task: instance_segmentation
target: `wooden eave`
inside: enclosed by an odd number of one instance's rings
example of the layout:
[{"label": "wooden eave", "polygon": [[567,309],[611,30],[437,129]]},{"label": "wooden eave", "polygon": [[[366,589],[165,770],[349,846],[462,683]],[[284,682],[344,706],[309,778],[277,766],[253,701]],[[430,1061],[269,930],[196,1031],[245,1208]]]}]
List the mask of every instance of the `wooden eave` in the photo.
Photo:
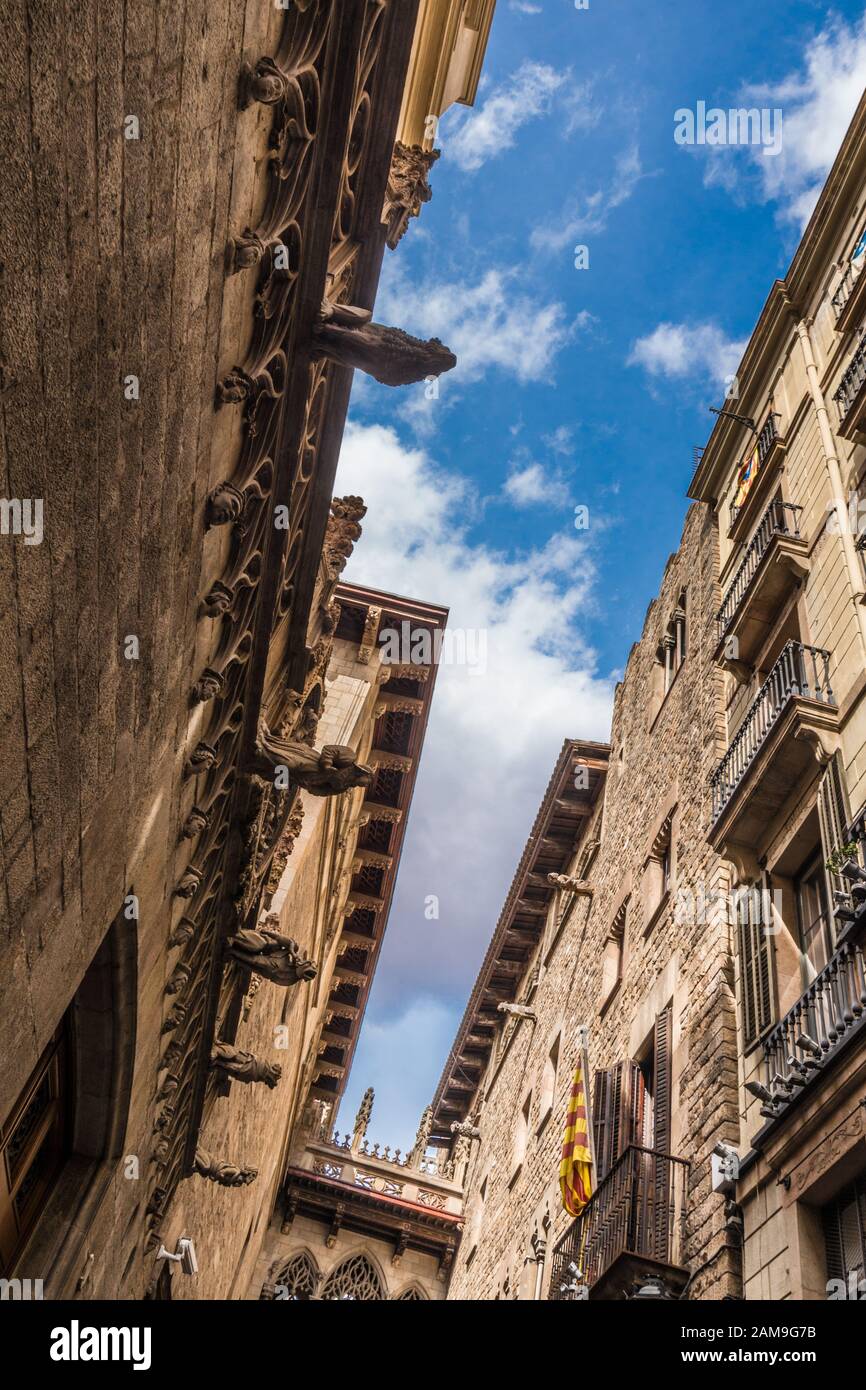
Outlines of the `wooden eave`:
[{"label": "wooden eave", "polygon": [[[529,962],[542,935],[547,914],[556,889],[547,882],[547,873],[563,873],[567,869],[582,831],[604,785],[610,749],[607,744],[566,739],[558,759],[515,874],[434,1096],[434,1138],[450,1139],[450,1123],[467,1117],[501,1020],[497,1004],[516,1000]],[[589,787],[578,792],[574,787],[574,768],[579,765],[589,768]]]},{"label": "wooden eave", "polygon": [[[354,901],[358,912],[376,911],[372,932],[362,940],[367,952],[362,970],[348,970],[337,965],[333,983],[347,982],[357,990],[350,1032],[339,1039],[345,1055],[337,1091],[329,1091],[328,1098],[336,1103],[342,1095],[350,1069],[391,908],[408,817],[438,669],[434,662],[428,679],[419,682],[418,711],[405,712],[411,726],[406,766],[393,770],[400,783],[397,805],[400,815],[392,830],[386,862],[371,866],[382,870],[381,891],[374,896],[355,886],[356,875],[368,866],[363,865],[354,873],[348,901]],[[364,631],[366,615],[372,606],[382,609],[381,626],[397,625],[407,620],[413,629],[445,630],[448,617],[448,608],[354,584],[342,583],[336,587],[335,598],[340,607],[336,636],[360,645]],[[346,919],[340,940],[342,948],[361,944],[350,914]],[[374,728],[373,745],[382,737],[384,716],[380,716]],[[368,810],[377,804],[371,796],[362,803],[362,810]],[[318,1073],[314,1078],[313,1087],[320,1084]],[[388,692],[387,680],[379,689]]]}]

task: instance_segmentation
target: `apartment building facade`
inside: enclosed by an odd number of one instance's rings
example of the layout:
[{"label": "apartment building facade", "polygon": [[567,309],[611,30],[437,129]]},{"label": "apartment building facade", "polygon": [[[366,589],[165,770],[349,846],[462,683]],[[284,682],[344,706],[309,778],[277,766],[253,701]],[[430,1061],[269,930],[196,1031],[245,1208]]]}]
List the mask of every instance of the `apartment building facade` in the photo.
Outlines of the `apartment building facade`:
[{"label": "apartment building facade", "polygon": [[[728,884],[727,866],[705,840],[707,783],[719,755],[721,683],[708,642],[717,608],[715,519],[695,505],[616,692],[610,746],[566,740],[434,1098],[434,1136],[443,1144],[469,1138],[471,1149],[465,1191],[465,1230],[449,1288],[449,1298],[617,1298],[657,1275],[666,1296],[720,1297],[738,1288],[740,1250],[728,1202],[712,1188],[711,1149],[737,1136],[735,1016],[729,928],[722,910]],[[597,1163],[596,1192],[584,1215],[573,1222],[560,1203],[558,1171],[567,1104],[576,1067],[587,1055]]]},{"label": "apartment building facade", "polygon": [[[466,1132],[473,1142],[466,1189],[466,1226],[449,1297],[828,1299],[866,1294],[866,700],[866,341],[866,100],[857,111],[786,277],[774,284],[689,487],[695,503],[616,694],[610,747],[600,782],[573,783],[573,767],[590,760],[580,744],[565,745],[437,1090],[434,1107],[440,1143]],[[574,1222],[562,1210],[556,1175],[572,1076],[579,1062],[585,1069],[595,1163],[591,1201]],[[560,817],[574,795],[585,802],[576,834]],[[564,863],[553,871],[549,856],[555,845]]]},{"label": "apartment building facade", "polygon": [[733,1192],[743,1212],[745,1297],[824,1298],[828,1291],[853,1288],[866,1277],[866,1056],[862,865],[866,784],[866,579],[864,568],[863,328],[866,287],[859,274],[866,226],[866,103],[860,105],[785,279],[774,284],[742,360],[735,384],[697,468],[690,492],[718,517],[720,596],[715,658],[724,672],[728,746],[713,776],[709,843],[732,864],[736,885],[756,891],[737,926],[741,1131]]}]

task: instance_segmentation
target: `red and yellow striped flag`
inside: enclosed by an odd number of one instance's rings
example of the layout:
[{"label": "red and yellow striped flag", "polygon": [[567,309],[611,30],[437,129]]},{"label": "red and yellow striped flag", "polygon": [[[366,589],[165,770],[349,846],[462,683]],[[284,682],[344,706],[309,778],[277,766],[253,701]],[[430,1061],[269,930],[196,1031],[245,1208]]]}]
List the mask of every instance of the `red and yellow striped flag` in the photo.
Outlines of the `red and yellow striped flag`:
[{"label": "red and yellow striped flag", "polygon": [[575,1072],[569,1101],[559,1174],[560,1187],[564,1209],[573,1217],[577,1217],[589,1201],[592,1194],[592,1160],[587,1129],[587,1105],[583,1068],[580,1063]]}]

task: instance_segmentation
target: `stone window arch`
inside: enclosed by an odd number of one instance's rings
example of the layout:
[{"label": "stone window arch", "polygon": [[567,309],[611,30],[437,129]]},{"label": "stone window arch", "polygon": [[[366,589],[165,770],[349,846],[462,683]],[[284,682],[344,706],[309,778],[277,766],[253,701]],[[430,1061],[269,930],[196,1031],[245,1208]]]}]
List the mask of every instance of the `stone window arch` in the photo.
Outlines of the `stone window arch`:
[{"label": "stone window arch", "polygon": [[332,1271],[324,1284],[321,1295],[322,1301],[383,1301],[386,1297],[385,1289],[379,1275],[370,1259],[364,1253],[357,1253],[347,1258]]},{"label": "stone window arch", "polygon": [[264,1300],[291,1301],[310,1301],[315,1299],[321,1276],[315,1261],[308,1251],[299,1251],[277,1268],[263,1287],[260,1297]]},{"label": "stone window arch", "polygon": [[395,1301],[428,1301],[428,1296],[416,1285],[411,1285],[396,1296]]},{"label": "stone window arch", "polygon": [[[42,1209],[25,1245],[17,1254],[12,1271],[37,1269],[45,1282],[46,1296],[57,1299],[72,1297],[78,1284],[87,1230],[113,1181],[124,1152],[135,1051],[137,1004],[137,923],[120,913],[105,935],[58,1025],[66,1040],[69,1080],[66,1090],[68,1106],[62,1163],[42,1201]],[[64,1214],[75,1211],[74,1222]]]}]

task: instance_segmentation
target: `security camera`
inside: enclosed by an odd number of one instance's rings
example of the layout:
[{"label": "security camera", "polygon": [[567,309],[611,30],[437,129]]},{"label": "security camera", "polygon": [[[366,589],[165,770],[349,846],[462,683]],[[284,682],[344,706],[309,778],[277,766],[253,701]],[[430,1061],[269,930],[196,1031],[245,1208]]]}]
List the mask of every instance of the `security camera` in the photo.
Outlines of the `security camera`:
[{"label": "security camera", "polygon": [[722,1160],[729,1160],[736,1155],[736,1150],[731,1146],[719,1140],[714,1146],[712,1152]]},{"label": "security camera", "polygon": [[191,1276],[198,1272],[198,1264],[193,1239],[186,1237],[181,1237],[178,1243],[177,1251],[173,1253],[167,1250],[165,1246],[161,1245],[157,1255],[157,1259],[164,1259],[180,1263],[184,1273]]},{"label": "security camera", "polygon": [[722,1192],[730,1196],[734,1190],[734,1185],[739,1176],[739,1156],[736,1150],[722,1141],[717,1141],[711,1153],[711,1184],[713,1192]]},{"label": "security camera", "polygon": [[749,1081],[745,1083],[745,1089],[758,1099],[766,1103],[773,1103],[774,1098],[768,1088],[761,1083],[756,1081]]},{"label": "security camera", "polygon": [[184,1273],[191,1276],[198,1272],[198,1264],[193,1239],[184,1237],[180,1239],[178,1246],[178,1252],[181,1257],[181,1267]]}]

